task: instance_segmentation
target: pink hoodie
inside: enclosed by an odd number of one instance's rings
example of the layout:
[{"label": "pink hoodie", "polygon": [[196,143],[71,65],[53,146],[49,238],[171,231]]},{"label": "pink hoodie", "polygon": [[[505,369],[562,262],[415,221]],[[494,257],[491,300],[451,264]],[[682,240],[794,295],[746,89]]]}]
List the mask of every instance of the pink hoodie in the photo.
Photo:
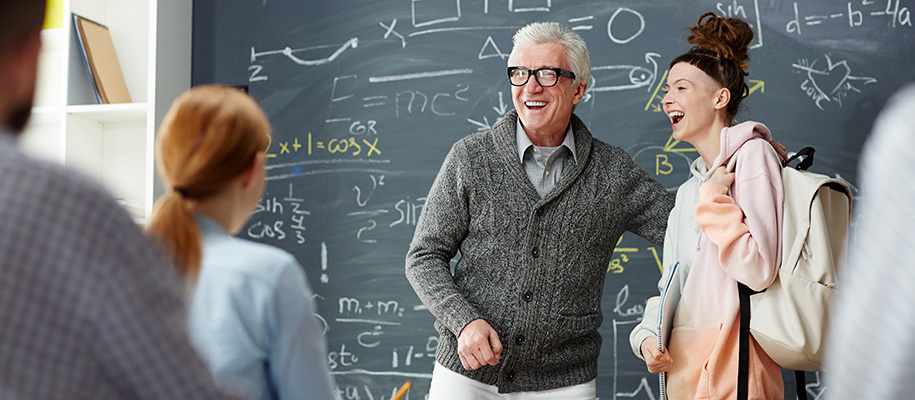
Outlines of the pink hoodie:
[{"label": "pink hoodie", "polygon": [[[766,142],[772,136],[762,123],[746,122],[722,130],[720,153],[709,169],[707,178],[720,166],[725,166],[739,147],[735,171],[735,180],[731,189],[713,181],[702,184],[699,190],[699,201],[694,210],[695,222],[701,230],[696,256],[688,275],[677,310],[669,346],[674,363],[668,375],[668,393],[671,399],[722,399],[735,397],[738,365],[739,304],[736,281],[742,282],[754,290],[764,290],[776,279],[781,257],[780,237],[783,194],[780,163]],[[783,399],[783,385],[779,367],[751,339],[749,399]]]}]

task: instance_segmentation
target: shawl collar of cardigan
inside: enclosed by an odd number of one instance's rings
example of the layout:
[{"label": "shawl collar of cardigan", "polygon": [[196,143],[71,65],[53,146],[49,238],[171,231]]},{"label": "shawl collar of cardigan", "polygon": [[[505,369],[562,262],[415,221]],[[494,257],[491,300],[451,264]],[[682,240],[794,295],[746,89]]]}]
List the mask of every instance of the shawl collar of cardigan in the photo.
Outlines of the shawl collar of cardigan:
[{"label": "shawl collar of cardigan", "polygon": [[[517,111],[512,109],[506,116],[492,127],[492,136],[496,151],[514,178],[528,183],[523,188],[530,195],[539,198],[539,195],[531,183],[522,165],[518,160],[516,134],[516,125],[519,121]],[[585,124],[576,115],[572,114],[570,120],[576,148],[577,159],[572,168],[566,169],[556,185],[537,205],[549,202],[570,187],[586,168],[590,160],[593,138]]]}]

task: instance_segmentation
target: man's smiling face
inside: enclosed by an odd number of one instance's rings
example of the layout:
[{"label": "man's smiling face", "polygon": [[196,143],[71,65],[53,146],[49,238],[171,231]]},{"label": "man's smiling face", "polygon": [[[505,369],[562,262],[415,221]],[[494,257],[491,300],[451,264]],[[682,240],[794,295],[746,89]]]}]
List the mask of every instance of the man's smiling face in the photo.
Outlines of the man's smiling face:
[{"label": "man's smiling face", "polygon": [[[513,103],[525,132],[536,142],[535,137],[564,137],[574,106],[579,103],[585,91],[586,84],[574,85],[572,79],[561,76],[555,86],[542,87],[532,75],[524,86],[512,86]],[[555,67],[569,70],[570,66],[567,60],[567,49],[558,42],[540,44],[526,43],[518,47],[509,61],[509,66],[519,66],[533,70],[545,67]]]}]

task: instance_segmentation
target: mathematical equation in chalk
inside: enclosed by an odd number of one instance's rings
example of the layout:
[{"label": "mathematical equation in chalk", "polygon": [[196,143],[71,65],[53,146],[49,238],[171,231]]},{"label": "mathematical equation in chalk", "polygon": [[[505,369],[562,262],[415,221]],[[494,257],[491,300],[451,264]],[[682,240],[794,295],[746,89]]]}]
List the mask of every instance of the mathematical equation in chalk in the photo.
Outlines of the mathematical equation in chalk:
[{"label": "mathematical equation in chalk", "polygon": [[659,269],[662,269],[659,253],[657,248],[653,246],[643,248],[635,247],[621,247],[620,245],[625,235],[620,237],[614,250],[613,256],[608,264],[607,273],[618,274],[625,273],[627,264],[631,261],[632,257],[643,251],[647,252],[656,263]]},{"label": "mathematical equation in chalk", "polygon": [[[327,356],[331,370],[359,368],[360,363],[369,365],[375,368],[383,367],[396,371],[410,368],[415,362],[424,360],[431,366],[439,340],[437,335],[429,335],[416,340],[420,343],[409,343],[404,346],[403,335],[404,322],[415,321],[416,314],[429,314],[424,306],[405,307],[399,300],[387,298],[383,299],[348,296],[336,297],[336,304],[330,304],[318,318],[326,324],[326,330],[334,346]],[[430,324],[428,328],[431,333],[435,333]],[[379,354],[386,355],[379,358]]]},{"label": "mathematical equation in chalk", "polygon": [[[301,141],[296,136],[292,140],[276,141],[271,141],[266,154],[266,158],[277,158],[283,156],[284,154],[310,156],[320,153],[356,157],[360,156],[368,158],[380,156],[382,153],[378,145],[378,136],[372,139],[351,137],[345,138],[333,138],[329,140],[319,140],[309,131]],[[377,134],[375,121],[368,121],[368,125],[358,125],[368,131]]]},{"label": "mathematical equation in chalk", "polygon": [[[451,69],[447,70],[435,70],[396,75],[374,76],[362,79],[357,75],[349,75],[334,77],[331,86],[331,94],[325,123],[352,122],[352,111],[379,110],[388,109],[387,114],[397,118],[413,115],[430,114],[437,116],[452,116],[457,114],[457,109],[468,105],[470,100],[467,95],[471,85],[463,83],[446,83],[451,77],[474,74],[472,69]],[[436,80],[443,83],[439,89],[389,89],[384,84],[392,82],[414,81],[415,80]]]},{"label": "mathematical equation in chalk", "polygon": [[818,12],[812,12],[808,13],[803,11],[806,5],[799,6],[797,2],[793,3],[793,18],[785,26],[786,32],[801,35],[829,25],[842,26],[847,26],[852,29],[870,26],[888,26],[892,28],[905,27],[912,27],[912,19],[910,10],[905,6],[900,5],[901,0],[886,0],[886,7],[881,6],[882,1],[872,0],[865,0],[858,2],[836,3],[835,8]]},{"label": "mathematical equation in chalk", "polygon": [[[384,190],[386,175],[370,175],[366,178],[356,178],[362,182],[352,186],[352,196],[350,205],[354,206],[354,210],[343,215],[351,220],[340,220],[340,226],[352,226],[351,237],[363,243],[375,243],[391,229],[405,227],[411,230],[417,223],[426,201],[424,196],[417,197],[405,196],[392,202],[386,202],[380,206],[367,207],[378,191]],[[242,234],[252,239],[269,239],[276,242],[292,242],[303,245],[306,241],[307,219],[312,213],[305,206],[305,198],[294,196],[294,184],[290,182],[287,196],[268,195],[263,198],[255,210],[255,215]]]}]

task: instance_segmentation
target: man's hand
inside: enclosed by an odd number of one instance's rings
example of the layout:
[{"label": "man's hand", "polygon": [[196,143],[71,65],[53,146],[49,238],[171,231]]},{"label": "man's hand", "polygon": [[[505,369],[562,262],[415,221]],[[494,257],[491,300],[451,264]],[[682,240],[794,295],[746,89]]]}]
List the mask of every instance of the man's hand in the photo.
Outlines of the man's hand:
[{"label": "man's hand", "polygon": [[497,365],[500,360],[502,349],[502,345],[495,330],[484,319],[476,319],[465,326],[458,337],[458,351],[463,367],[468,370],[474,370],[486,365]]},{"label": "man's hand", "polygon": [[647,338],[641,343],[640,347],[642,355],[646,363],[649,372],[654,373],[666,372],[669,371],[672,365],[673,361],[667,352],[663,353],[659,351],[656,341],[651,338]]}]

